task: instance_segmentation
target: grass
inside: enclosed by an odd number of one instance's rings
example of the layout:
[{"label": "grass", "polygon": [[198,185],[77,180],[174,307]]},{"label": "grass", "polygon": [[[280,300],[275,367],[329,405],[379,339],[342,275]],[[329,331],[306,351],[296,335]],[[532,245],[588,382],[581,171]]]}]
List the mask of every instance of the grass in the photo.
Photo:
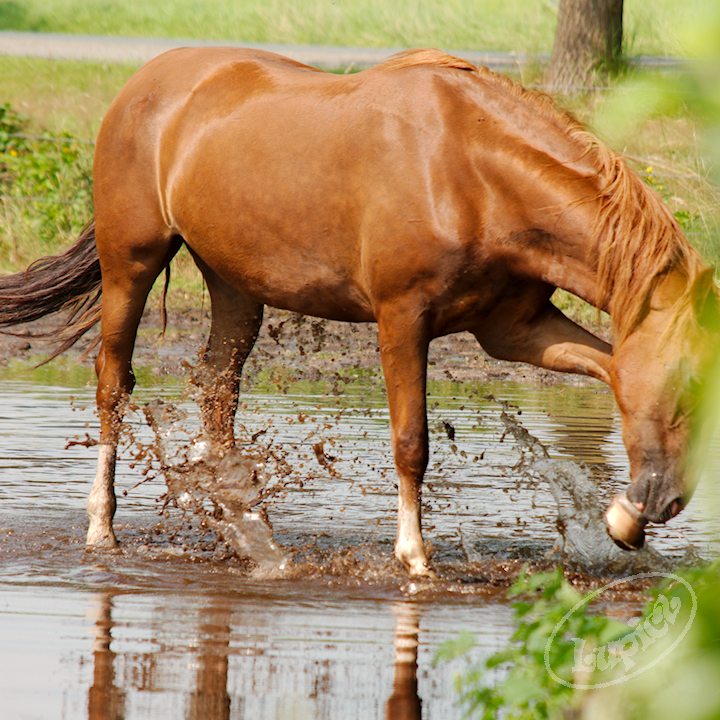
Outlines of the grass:
[{"label": "grass", "polygon": [[[556,21],[557,0],[486,0],[476,3],[458,0],[202,0],[6,0],[0,3],[0,28],[11,30],[129,36],[215,39],[244,42],[292,43],[385,47],[435,46],[445,49],[475,49],[550,53]],[[625,31],[628,54],[674,55],[682,52],[676,31],[686,13],[692,13],[704,0],[625,0]]]},{"label": "grass", "polygon": [[66,132],[75,137],[91,140],[95,137],[105,111],[122,86],[137,68],[131,66],[67,61],[51,61],[21,58],[0,57],[0,103],[7,102],[17,111],[28,117],[30,124],[29,129],[34,132],[47,132],[53,136]]}]

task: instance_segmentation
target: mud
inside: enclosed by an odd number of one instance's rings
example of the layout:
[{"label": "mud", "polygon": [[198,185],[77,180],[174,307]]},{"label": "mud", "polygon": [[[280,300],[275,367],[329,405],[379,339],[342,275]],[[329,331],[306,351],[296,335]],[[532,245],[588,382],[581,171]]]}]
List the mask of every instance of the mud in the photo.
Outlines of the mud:
[{"label": "mud", "polygon": [[[330,389],[341,390],[350,382],[379,374],[380,365],[376,326],[371,323],[350,324],[313,318],[266,307],[264,320],[254,349],[246,365],[242,388],[249,391],[262,379],[280,391],[286,391],[298,382],[326,383]],[[484,353],[470,333],[460,333],[435,340],[431,343],[428,370],[429,381],[487,382],[504,381],[544,385],[601,386],[597,381],[581,376],[563,374],[526,365],[495,360]],[[174,312],[169,308],[167,327],[163,333],[160,312],[149,308],[143,316],[134,353],[134,366],[157,378],[186,376],[188,363],[194,363],[205,345],[210,326],[210,318],[208,309]],[[54,325],[54,321],[46,319],[22,327],[16,336],[0,334],[0,366],[42,362],[49,348],[42,338],[42,332]],[[92,367],[97,333],[93,332],[63,355],[71,363]],[[607,335],[607,328],[595,327],[595,331],[602,336]]]}]

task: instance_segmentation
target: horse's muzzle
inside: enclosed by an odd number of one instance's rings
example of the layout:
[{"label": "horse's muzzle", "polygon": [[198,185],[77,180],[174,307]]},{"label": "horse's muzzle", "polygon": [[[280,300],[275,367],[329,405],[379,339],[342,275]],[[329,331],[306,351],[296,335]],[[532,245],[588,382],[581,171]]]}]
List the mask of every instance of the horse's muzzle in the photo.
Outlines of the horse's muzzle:
[{"label": "horse's muzzle", "polygon": [[648,521],[639,509],[629,501],[626,495],[622,493],[614,497],[605,514],[605,520],[611,538],[621,547],[626,550],[638,550],[643,547],[645,535],[644,528]]}]

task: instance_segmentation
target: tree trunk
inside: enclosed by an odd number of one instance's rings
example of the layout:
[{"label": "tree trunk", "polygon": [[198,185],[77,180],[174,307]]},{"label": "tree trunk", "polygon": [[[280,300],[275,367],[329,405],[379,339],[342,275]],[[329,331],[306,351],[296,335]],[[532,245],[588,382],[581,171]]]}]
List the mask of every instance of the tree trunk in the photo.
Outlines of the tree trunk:
[{"label": "tree trunk", "polygon": [[570,93],[577,92],[583,88],[594,83],[599,77],[619,70],[622,58],[622,26],[623,0],[560,0],[555,41],[548,74],[548,83],[555,89]]}]

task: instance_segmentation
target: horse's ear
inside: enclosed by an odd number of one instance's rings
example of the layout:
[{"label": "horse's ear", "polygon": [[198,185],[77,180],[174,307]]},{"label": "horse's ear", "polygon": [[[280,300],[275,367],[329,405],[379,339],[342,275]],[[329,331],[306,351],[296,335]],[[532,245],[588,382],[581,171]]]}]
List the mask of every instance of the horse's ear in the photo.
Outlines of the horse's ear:
[{"label": "horse's ear", "polygon": [[718,290],[714,280],[715,271],[714,267],[707,267],[695,279],[691,288],[693,309],[699,322],[702,327],[716,331],[720,331],[720,308]]}]

